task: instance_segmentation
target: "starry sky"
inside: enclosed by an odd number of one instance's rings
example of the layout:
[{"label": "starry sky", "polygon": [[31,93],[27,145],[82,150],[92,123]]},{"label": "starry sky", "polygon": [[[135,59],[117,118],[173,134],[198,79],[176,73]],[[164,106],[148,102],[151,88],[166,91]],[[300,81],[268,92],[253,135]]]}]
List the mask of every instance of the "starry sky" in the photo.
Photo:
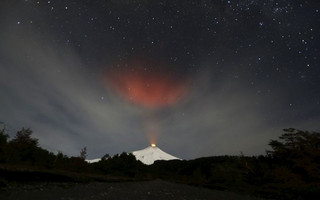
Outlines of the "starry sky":
[{"label": "starry sky", "polygon": [[70,156],[79,155],[80,149],[87,146],[88,158],[102,157],[105,153],[114,154],[142,149],[154,142],[163,150],[183,159],[220,155],[253,155],[264,154],[271,139],[275,139],[282,134],[282,129],[290,127],[310,131],[320,131],[320,4],[318,0],[122,0],[1,0],[0,8],[0,122],[6,125],[11,139],[21,127],[29,127],[34,131],[33,136],[38,138],[41,146],[53,152],[60,151]]}]

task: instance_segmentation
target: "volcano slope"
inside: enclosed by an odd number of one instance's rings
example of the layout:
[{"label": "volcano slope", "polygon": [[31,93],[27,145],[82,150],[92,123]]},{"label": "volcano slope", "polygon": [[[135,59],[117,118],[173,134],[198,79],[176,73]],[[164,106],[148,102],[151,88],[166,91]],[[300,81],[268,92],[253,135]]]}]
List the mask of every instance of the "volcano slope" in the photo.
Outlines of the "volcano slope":
[{"label": "volcano slope", "polygon": [[222,200],[258,200],[259,198],[242,195],[226,191],[218,191],[201,188],[158,180],[152,180],[154,181],[132,182],[98,183],[57,183],[27,184],[12,186],[5,189],[0,192],[0,199],[5,200],[27,200],[31,199],[36,200],[40,200],[44,199],[49,200],[65,200],[70,199],[77,200],[75,199],[82,200],[92,199],[99,200],[105,199],[112,200],[126,200],[124,199],[137,200],[151,199],[158,200],[192,200],[196,199],[201,200],[215,200],[213,199]]}]

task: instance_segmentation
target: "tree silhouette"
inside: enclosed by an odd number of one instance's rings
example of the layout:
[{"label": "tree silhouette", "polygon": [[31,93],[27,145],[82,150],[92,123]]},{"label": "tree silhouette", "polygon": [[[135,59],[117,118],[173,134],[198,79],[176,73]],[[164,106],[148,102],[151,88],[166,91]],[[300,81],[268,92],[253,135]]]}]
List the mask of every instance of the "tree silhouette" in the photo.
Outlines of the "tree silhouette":
[{"label": "tree silhouette", "polygon": [[6,160],[7,142],[8,143],[7,141],[9,137],[7,133],[6,135],[6,130],[5,125],[0,131],[0,163],[5,162]]},{"label": "tree silhouette", "polygon": [[30,128],[24,129],[26,128],[22,128],[21,130],[17,132],[14,138],[10,141],[11,143],[19,146],[30,147],[38,147],[38,139],[34,138],[31,137],[32,131]]},{"label": "tree silhouette", "polygon": [[6,127],[4,126],[0,131],[0,146],[3,145],[7,144],[7,139],[8,141],[9,136],[10,135],[6,134]]},{"label": "tree silhouette", "polygon": [[301,184],[301,181],[307,182],[311,182],[320,181],[320,133],[297,130],[292,128],[287,129],[283,129],[285,133],[278,138],[281,140],[272,140],[269,144],[273,150],[267,152],[277,163],[282,165],[284,167],[277,169],[279,170],[278,177],[289,182],[295,181],[297,184]]},{"label": "tree silhouette", "polygon": [[80,158],[84,160],[86,159],[87,155],[87,147],[83,147],[85,148],[81,149],[80,154]]},{"label": "tree silhouette", "polygon": [[11,161],[16,162],[21,162],[19,161],[25,162],[29,162],[34,163],[36,158],[35,157],[35,153],[38,149],[38,139],[33,138],[31,137],[32,131],[31,129],[27,128],[28,129],[22,128],[21,130],[17,132],[14,138],[9,142],[9,146],[11,155],[10,157]]},{"label": "tree silhouette", "polygon": [[111,158],[109,154],[107,153],[100,159],[104,160],[108,160],[107,159]]}]

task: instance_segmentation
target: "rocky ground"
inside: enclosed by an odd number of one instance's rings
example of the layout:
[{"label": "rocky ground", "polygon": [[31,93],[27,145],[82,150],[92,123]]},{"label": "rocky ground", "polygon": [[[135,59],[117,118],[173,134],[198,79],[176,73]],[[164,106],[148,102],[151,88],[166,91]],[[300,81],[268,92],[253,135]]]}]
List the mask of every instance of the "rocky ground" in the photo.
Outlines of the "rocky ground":
[{"label": "rocky ground", "polygon": [[223,191],[219,191],[202,188],[179,184],[158,180],[152,180],[154,181],[132,182],[98,183],[51,183],[21,184],[5,188],[0,191],[0,200],[43,200],[41,199],[49,200],[87,200],[91,199],[98,200],[126,200],[124,199],[137,200],[151,199],[158,200],[216,200],[258,200],[259,198],[236,194],[231,192]]}]

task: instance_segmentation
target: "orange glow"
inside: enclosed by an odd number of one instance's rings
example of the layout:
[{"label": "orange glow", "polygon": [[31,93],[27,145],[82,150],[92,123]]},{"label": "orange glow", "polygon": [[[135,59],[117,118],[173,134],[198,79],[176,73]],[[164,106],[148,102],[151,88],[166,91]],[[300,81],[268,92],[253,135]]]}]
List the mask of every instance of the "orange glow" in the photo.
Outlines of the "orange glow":
[{"label": "orange glow", "polygon": [[151,145],[152,147],[156,147],[156,144],[152,143]]},{"label": "orange glow", "polygon": [[[185,80],[173,73],[173,71],[166,67],[159,66],[159,65],[150,63],[142,62],[132,62],[113,71],[109,71],[106,77],[106,83],[117,93],[121,96],[130,101],[141,106],[149,108],[157,108],[169,106],[176,104],[179,101],[188,93],[188,88]],[[162,70],[165,68],[167,70]]]}]

